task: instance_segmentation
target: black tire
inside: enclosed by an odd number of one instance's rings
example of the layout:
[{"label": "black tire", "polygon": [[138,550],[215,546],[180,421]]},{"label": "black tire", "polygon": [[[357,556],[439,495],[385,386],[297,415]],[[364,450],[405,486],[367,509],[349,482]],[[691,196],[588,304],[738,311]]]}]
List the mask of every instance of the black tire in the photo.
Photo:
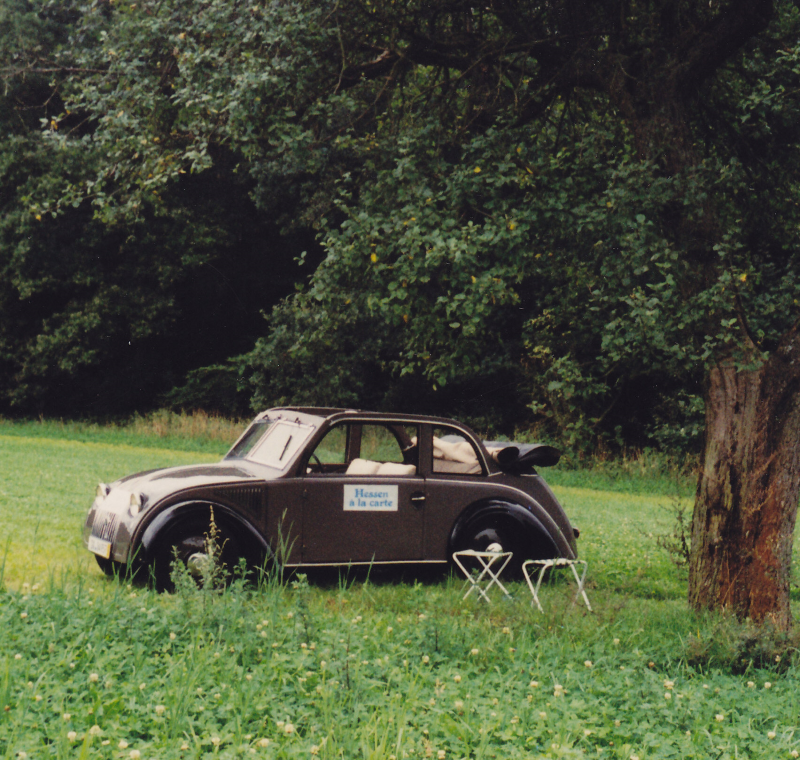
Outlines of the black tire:
[{"label": "black tire", "polygon": [[[161,591],[174,591],[174,586],[171,577],[173,563],[177,558],[200,583],[201,564],[206,556],[207,538],[211,528],[210,513],[204,510],[187,516],[165,530],[164,535],[159,536],[152,560],[152,575],[157,589]],[[219,562],[223,570],[222,581],[227,583],[232,579],[241,557],[250,567],[256,559],[246,545],[224,518],[215,513],[215,521],[217,528],[217,542],[220,551]]]},{"label": "black tire", "polygon": [[125,566],[121,563],[111,559],[107,559],[95,554],[95,558],[99,567],[106,576],[113,577],[124,577],[125,573]]},{"label": "black tire", "polygon": [[[511,560],[504,571],[503,576],[517,580],[522,577],[522,563],[530,557],[524,556],[524,532],[521,526],[507,516],[499,515],[485,515],[467,529],[454,551],[470,550],[484,552],[494,545],[495,549],[514,552]],[[475,561],[474,568],[467,564],[468,569],[479,569],[480,565]]]}]

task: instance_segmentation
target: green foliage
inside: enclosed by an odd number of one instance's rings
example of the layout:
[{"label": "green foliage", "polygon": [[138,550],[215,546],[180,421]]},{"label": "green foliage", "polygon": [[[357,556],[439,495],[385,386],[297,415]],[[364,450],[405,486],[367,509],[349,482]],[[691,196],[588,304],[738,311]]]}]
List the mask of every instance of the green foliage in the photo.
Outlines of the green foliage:
[{"label": "green foliage", "polygon": [[[27,185],[20,164],[7,175],[15,192],[6,239],[18,247],[0,310],[15,313],[16,326],[0,337],[0,370],[17,403],[43,397],[56,382],[84,387],[110,350],[134,386],[159,375],[169,380],[140,390],[146,399],[172,386],[175,406],[202,404],[230,412],[244,381],[259,407],[285,401],[448,411],[509,430],[523,421],[578,447],[630,444],[698,448],[702,423],[702,378],[707,365],[752,343],[747,362],[767,354],[797,315],[798,126],[798,13],[791,2],[777,2],[769,28],[755,24],[714,55],[702,55],[729,16],[741,22],[744,6],[646,2],[633,15],[613,4],[589,4],[568,13],[564,4],[517,3],[512,9],[379,2],[277,3],[177,0],[91,5],[55,4],[14,5],[20,27],[59,39],[51,47],[58,92],[39,115],[46,139],[34,144],[42,169]],[[134,372],[157,355],[185,353],[155,339],[169,329],[192,334],[192,277],[241,252],[230,237],[245,197],[264,216],[290,226],[314,224],[326,256],[306,286],[277,306],[253,351],[259,329],[248,325],[241,343],[197,361]],[[63,257],[76,263],[48,281],[59,231],[73,244]],[[20,306],[20,293],[57,306],[38,323]],[[109,399],[111,380],[76,398],[83,408],[92,393]],[[132,336],[145,346],[133,359],[124,350]],[[28,52],[26,72],[42,70],[42,58]],[[220,381],[211,397],[203,390],[208,374]],[[223,364],[232,354],[248,351],[241,365]],[[207,195],[232,199],[218,210]]]}]

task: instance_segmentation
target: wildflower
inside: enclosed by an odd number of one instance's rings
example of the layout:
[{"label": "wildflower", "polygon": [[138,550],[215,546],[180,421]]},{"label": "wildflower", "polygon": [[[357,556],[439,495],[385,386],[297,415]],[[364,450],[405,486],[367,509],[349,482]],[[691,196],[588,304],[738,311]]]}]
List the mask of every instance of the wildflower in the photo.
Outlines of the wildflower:
[{"label": "wildflower", "polygon": [[188,743],[184,742],[181,745],[180,749],[184,751],[189,749]]},{"label": "wildflower", "polygon": [[99,675],[96,673],[90,673],[88,680],[92,683],[97,683],[99,679]]},{"label": "wildflower", "polygon": [[89,730],[89,734],[93,736],[96,736],[102,733],[102,729],[96,724],[94,724]]},{"label": "wildflower", "polygon": [[800,757],[800,751],[799,753],[797,749],[791,751],[790,755],[792,758],[796,758]]},{"label": "wildflower", "polygon": [[145,683],[141,683],[139,686],[140,691],[142,691],[146,688],[146,684]]},{"label": "wildflower", "polygon": [[119,749],[125,749],[129,746],[128,742],[123,739],[121,739],[118,743],[118,745],[117,745]]},{"label": "wildflower", "polygon": [[391,633],[393,632],[393,628],[392,626],[388,626],[386,630],[387,633]]},{"label": "wildflower", "polygon": [[547,715],[547,713],[543,711],[540,711],[538,714],[541,719],[546,719]]},{"label": "wildflower", "polygon": [[591,660],[585,660],[584,663],[585,667],[590,668],[594,665],[593,664]]},{"label": "wildflower", "polygon": [[14,656],[15,661],[16,660],[18,660],[22,659],[22,655],[18,653]]},{"label": "wildflower", "polygon": [[670,691],[666,691],[664,695],[664,697],[666,700],[670,700],[672,697],[672,695]]},{"label": "wildflower", "polygon": [[723,722],[725,717],[724,714],[718,713],[717,715],[716,713],[715,720],[718,722]]},{"label": "wildflower", "polygon": [[510,634],[510,629],[507,625],[506,627],[503,627],[502,632],[504,634]]},{"label": "wildflower", "polygon": [[454,704],[455,709],[459,712],[463,711],[464,704],[462,700],[456,700]]},{"label": "wildflower", "polygon": [[440,750],[437,752],[437,756],[438,760],[445,760],[446,755],[445,750]]},{"label": "wildflower", "polygon": [[252,680],[252,676],[251,674],[247,674],[246,673],[245,678],[247,681],[251,681]]},{"label": "wildflower", "polygon": [[308,645],[304,642],[300,644],[300,648],[305,651],[308,647]]},{"label": "wildflower", "polygon": [[614,638],[613,641],[613,643],[615,646],[620,644],[620,639],[618,638]]},{"label": "wildflower", "polygon": [[772,740],[776,738],[776,732],[774,731],[769,731],[767,734],[767,738],[770,740]]},{"label": "wildflower", "polygon": [[747,687],[753,689],[751,688],[755,688],[756,684],[752,681],[748,681],[747,683]]},{"label": "wildflower", "polygon": [[764,685],[764,689],[770,689],[772,686],[771,682],[765,682]]},{"label": "wildflower", "polygon": [[621,722],[619,719],[615,719],[617,720],[614,720],[614,725],[615,727],[619,727],[621,726]]},{"label": "wildflower", "polygon": [[268,738],[262,738],[258,740],[257,745],[260,747],[265,748],[269,745],[270,741]]},{"label": "wildflower", "polygon": [[169,638],[172,642],[173,641],[176,639],[176,635],[174,632],[170,632],[169,634]]},{"label": "wildflower", "polygon": [[590,736],[592,734],[592,730],[588,729],[584,729],[584,731],[583,732],[586,737]]},{"label": "wildflower", "polygon": [[459,683],[461,682],[462,678],[460,674],[456,674],[454,677],[454,682]]},{"label": "wildflower", "polygon": [[422,660],[424,664],[428,664],[430,660],[429,656],[428,655],[424,655],[422,659]]},{"label": "wildflower", "polygon": [[24,620],[25,619],[28,617],[28,613],[27,612],[24,612],[20,613],[20,618]]},{"label": "wildflower", "polygon": [[139,760],[141,756],[140,750],[134,749],[130,751],[129,756],[131,760]]},{"label": "wildflower", "polygon": [[630,756],[630,760],[639,760],[639,756],[634,754],[631,754]]},{"label": "wildflower", "polygon": [[519,717],[515,715],[511,719],[511,724],[515,724],[519,723]]},{"label": "wildflower", "polygon": [[43,701],[42,700],[42,696],[38,694],[34,696],[34,700],[37,702]]},{"label": "wildflower", "polygon": [[470,652],[471,655],[478,655],[480,650],[477,648],[472,648]]},{"label": "wildflower", "polygon": [[286,614],[287,619],[291,619],[294,617],[294,613],[291,611]]},{"label": "wildflower", "polygon": [[77,737],[77,733],[74,731],[69,731],[67,734],[67,739],[71,742],[72,742],[76,741]]},{"label": "wildflower", "polygon": [[286,723],[283,728],[284,732],[288,735],[290,735],[295,732],[295,728],[292,723]]},{"label": "wildflower", "polygon": [[319,754],[320,746],[318,745],[312,745],[310,752],[313,755],[317,755]]},{"label": "wildflower", "polygon": [[213,736],[209,738],[211,742],[214,747],[219,747],[221,741],[220,737],[216,736]]},{"label": "wildflower", "polygon": [[674,681],[670,680],[665,680],[664,683],[664,687],[669,690],[672,690],[674,687]]},{"label": "wildflower", "polygon": [[475,167],[473,171],[474,171],[475,174],[479,174],[481,172],[481,168],[479,167]]},{"label": "wildflower", "polygon": [[69,713],[64,713],[62,716],[63,720],[65,721],[69,721],[71,718],[71,714]]},{"label": "wildflower", "polygon": [[539,682],[534,680],[532,680],[529,685],[532,688],[536,688],[539,686]]},{"label": "wildflower", "polygon": [[161,716],[165,713],[166,709],[165,705],[160,704],[155,706],[155,711],[156,715]]},{"label": "wildflower", "polygon": [[554,697],[559,697],[564,696],[565,692],[563,686],[559,684],[555,684],[554,689]]},{"label": "wildflower", "polygon": [[19,751],[16,756],[21,760],[27,760],[28,755],[27,754],[27,753],[23,751]]}]

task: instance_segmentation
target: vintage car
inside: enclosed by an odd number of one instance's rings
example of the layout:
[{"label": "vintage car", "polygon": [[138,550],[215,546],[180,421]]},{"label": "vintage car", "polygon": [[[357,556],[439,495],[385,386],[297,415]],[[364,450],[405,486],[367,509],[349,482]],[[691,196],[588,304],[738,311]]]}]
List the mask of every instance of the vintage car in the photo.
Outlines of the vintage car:
[{"label": "vintage car", "polygon": [[483,442],[466,426],[452,419],[329,408],[273,408],[258,415],[219,463],[161,469],[127,476],[109,485],[100,483],[83,531],[84,543],[106,573],[150,570],[158,586],[170,588],[170,568],[176,557],[197,575],[208,561],[206,540],[213,514],[223,567],[234,567],[242,557],[251,568],[279,559],[286,567],[373,564],[448,564],[454,551],[468,549],[513,551],[511,571],[518,571],[524,559],[576,558],[578,535],[553,493],[534,467],[557,463],[560,453],[551,446]]}]

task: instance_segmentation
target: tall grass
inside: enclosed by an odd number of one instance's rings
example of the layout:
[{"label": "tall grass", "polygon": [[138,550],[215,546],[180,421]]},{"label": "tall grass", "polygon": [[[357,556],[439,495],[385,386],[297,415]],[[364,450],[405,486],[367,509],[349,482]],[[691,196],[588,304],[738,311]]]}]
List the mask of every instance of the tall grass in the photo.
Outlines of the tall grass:
[{"label": "tall grass", "polygon": [[0,419],[0,435],[15,436],[29,438],[50,438],[62,440],[136,446],[146,448],[163,448],[185,451],[194,451],[223,455],[249,424],[249,420],[236,420],[207,414],[201,411],[189,413],[178,413],[162,409],[144,416],[137,415],[125,421],[100,423],[85,421],[69,421],[44,419],[23,421]]},{"label": "tall grass", "polygon": [[[403,583],[360,576],[308,579],[269,571],[255,587],[236,582],[226,589],[184,587],[172,596],[102,576],[80,544],[79,531],[96,479],[109,480],[134,470],[215,456],[133,444],[114,431],[93,430],[88,441],[68,426],[62,439],[6,424],[0,427],[0,536],[5,536],[0,578],[0,757],[137,759],[238,758],[508,759],[607,758],[617,760],[685,758],[788,758],[800,756],[797,640],[719,616],[690,614],[685,603],[685,577],[655,539],[671,522],[670,504],[685,497],[664,494],[649,468],[613,473],[615,490],[602,490],[598,477],[556,485],[556,492],[582,531],[581,553],[589,562],[588,590],[594,613],[572,603],[574,584],[557,574],[541,593],[544,615],[533,608],[527,586],[511,582],[511,601],[494,594],[491,606],[464,594],[459,578]],[[171,440],[145,431],[146,440]],[[635,484],[630,493],[622,489],[626,478]],[[659,487],[647,492],[648,479]]]}]

